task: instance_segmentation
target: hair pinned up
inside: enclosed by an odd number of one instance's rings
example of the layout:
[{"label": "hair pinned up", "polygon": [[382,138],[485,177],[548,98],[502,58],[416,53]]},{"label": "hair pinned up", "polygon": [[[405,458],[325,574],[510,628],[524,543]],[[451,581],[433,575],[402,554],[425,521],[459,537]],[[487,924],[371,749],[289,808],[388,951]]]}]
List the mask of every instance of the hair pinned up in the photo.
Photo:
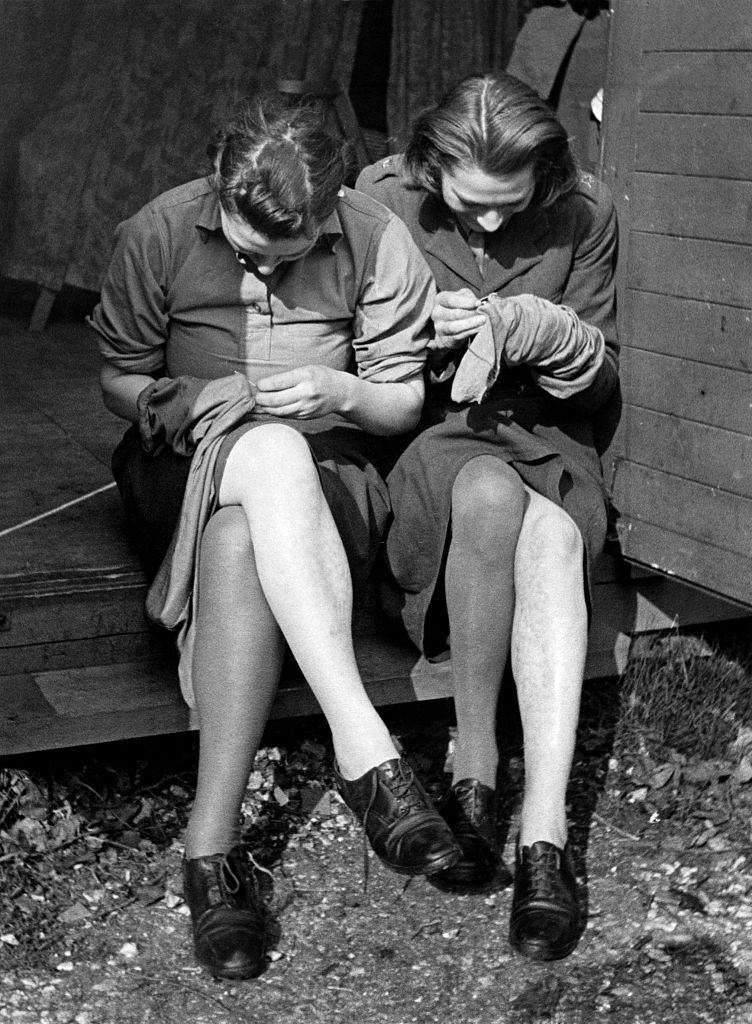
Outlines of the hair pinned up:
[{"label": "hair pinned up", "polygon": [[242,105],[237,115],[219,129],[207,150],[214,168],[210,181],[226,213],[241,215],[257,232],[274,239],[312,235],[333,210],[346,173],[345,146],[325,128],[326,112],[316,103],[291,104],[275,93],[260,93]]},{"label": "hair pinned up", "polygon": [[449,91],[439,103],[417,117],[405,152],[406,168],[413,182],[435,195],[441,195],[442,171],[452,172],[462,166],[476,167],[490,175],[508,175],[532,165],[536,183],[533,203],[540,207],[549,206],[576,187],[578,173],[565,130],[548,105],[532,88],[510,75],[500,74],[467,77]]}]

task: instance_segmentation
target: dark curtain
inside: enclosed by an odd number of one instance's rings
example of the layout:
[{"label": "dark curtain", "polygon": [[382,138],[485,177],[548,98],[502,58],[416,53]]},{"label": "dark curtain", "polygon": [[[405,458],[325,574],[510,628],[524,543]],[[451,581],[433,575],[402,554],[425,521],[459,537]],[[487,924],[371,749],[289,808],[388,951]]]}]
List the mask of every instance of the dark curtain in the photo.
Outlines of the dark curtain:
[{"label": "dark curtain", "polygon": [[401,151],[412,120],[422,107],[435,103],[449,87],[468,74],[507,70],[528,83],[551,103],[571,137],[573,149],[582,166],[591,170],[597,162],[598,133],[590,112],[590,103],[605,79],[609,15],[607,0],[470,0],[393,0],[391,71],[388,92],[388,125],[391,151]]},{"label": "dark curtain", "polygon": [[391,72],[388,93],[387,110],[391,152],[401,151],[411,121],[420,109],[435,102],[449,87],[468,74],[504,69],[512,51],[520,17],[520,8],[527,0],[394,0],[393,7]]},{"label": "dark curtain", "polygon": [[110,255],[115,225],[159,192],[206,171],[205,148],[214,123],[263,78],[335,78],[348,89],[363,3],[347,0],[0,0],[3,37],[1,56],[7,58],[0,76],[0,99],[5,115],[1,172],[5,214],[1,274],[57,291],[65,283],[96,291]]}]

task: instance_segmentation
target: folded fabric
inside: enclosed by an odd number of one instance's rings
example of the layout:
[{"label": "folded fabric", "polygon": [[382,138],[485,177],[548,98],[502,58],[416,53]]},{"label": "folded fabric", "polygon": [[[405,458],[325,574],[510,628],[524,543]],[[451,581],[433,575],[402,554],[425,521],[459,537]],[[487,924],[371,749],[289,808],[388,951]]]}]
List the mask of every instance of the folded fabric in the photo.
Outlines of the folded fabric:
[{"label": "folded fabric", "polygon": [[488,319],[469,345],[461,360],[452,384],[451,397],[456,402],[481,402],[501,374],[504,366],[515,367],[527,366],[535,383],[554,397],[567,398],[589,387],[596,377],[605,356],[605,343],[601,330],[581,321],[573,310],[531,294],[512,297],[489,296],[483,307]]},{"label": "folded fabric", "polygon": [[214,470],[222,440],[226,433],[249,416],[255,406],[255,388],[242,374],[237,373],[217,380],[205,381],[187,377],[157,381],[143,401],[143,414],[139,424],[142,431],[142,443],[170,444],[181,454],[193,454],[179,521],[169,547],[146,598],[146,613],[151,620],[169,629],[178,631],[177,644],[180,655],[179,674],[182,693],[187,703],[193,707],[192,664],[196,603],[198,599],[198,584],[200,541],[204,529],[217,504],[214,483]]},{"label": "folded fabric", "polygon": [[237,373],[211,381],[186,375],[173,378],[162,377],[149,385],[138,395],[139,429],[142,446],[147,453],[156,453],[165,443],[180,455],[192,455],[220,408],[237,397],[254,394],[253,387],[241,374]]}]

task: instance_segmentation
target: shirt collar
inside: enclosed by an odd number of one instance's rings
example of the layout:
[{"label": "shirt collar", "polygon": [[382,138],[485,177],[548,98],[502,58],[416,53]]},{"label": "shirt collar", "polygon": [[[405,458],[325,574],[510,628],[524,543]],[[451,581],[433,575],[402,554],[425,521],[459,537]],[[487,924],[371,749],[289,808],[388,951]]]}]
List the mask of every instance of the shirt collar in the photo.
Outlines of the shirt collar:
[{"label": "shirt collar", "polygon": [[[212,190],[209,202],[203,206],[198,215],[196,225],[205,241],[208,233],[214,234],[222,231],[219,199]],[[333,249],[336,242],[343,234],[343,230],[337,207],[335,208],[323,223],[316,243],[312,251],[323,248]],[[341,191],[340,198],[345,194]]]}]

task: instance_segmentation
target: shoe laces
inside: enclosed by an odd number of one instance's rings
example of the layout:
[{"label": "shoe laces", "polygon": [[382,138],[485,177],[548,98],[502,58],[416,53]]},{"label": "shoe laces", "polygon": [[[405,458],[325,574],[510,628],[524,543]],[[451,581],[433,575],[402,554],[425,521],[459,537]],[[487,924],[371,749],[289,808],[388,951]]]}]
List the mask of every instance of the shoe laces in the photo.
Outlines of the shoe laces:
[{"label": "shoe laces", "polygon": [[212,903],[216,905],[230,901],[240,893],[242,885],[242,880],[231,864],[227,854],[221,854],[207,859],[212,866],[211,879],[208,885],[208,893]]},{"label": "shoe laces", "polygon": [[[397,820],[401,820],[411,809],[424,807],[424,802],[420,794],[414,786],[414,772],[401,758],[394,772],[385,783],[394,797],[400,805]],[[363,892],[367,891],[369,876],[369,848],[366,830],[369,815],[377,796],[379,781],[374,774],[369,800],[363,816]]]},{"label": "shoe laces", "polygon": [[[424,800],[415,785],[415,779],[413,771],[404,761],[400,760],[397,768],[387,783],[391,793],[401,806],[397,817],[401,818],[414,809],[423,809],[425,805]],[[374,796],[377,787],[374,786]]]},{"label": "shoe laces", "polygon": [[240,892],[242,884],[242,880],[234,870],[226,854],[220,864],[220,871],[225,888],[228,893],[232,895],[236,895]]},{"label": "shoe laces", "polygon": [[[218,867],[219,883],[224,889],[226,896],[233,900],[242,895],[245,888],[245,895],[241,902],[242,909],[256,915],[260,921],[265,921],[265,910],[260,900],[255,877],[245,862],[239,862],[240,872],[236,871],[227,855],[223,855]],[[271,872],[257,864],[252,855],[248,854],[255,867],[264,872],[273,878]]]},{"label": "shoe laces", "polygon": [[531,888],[539,898],[551,898],[556,896],[559,886],[559,877],[562,853],[557,848],[552,846],[543,853],[534,854],[530,851],[524,863],[528,873]]}]

